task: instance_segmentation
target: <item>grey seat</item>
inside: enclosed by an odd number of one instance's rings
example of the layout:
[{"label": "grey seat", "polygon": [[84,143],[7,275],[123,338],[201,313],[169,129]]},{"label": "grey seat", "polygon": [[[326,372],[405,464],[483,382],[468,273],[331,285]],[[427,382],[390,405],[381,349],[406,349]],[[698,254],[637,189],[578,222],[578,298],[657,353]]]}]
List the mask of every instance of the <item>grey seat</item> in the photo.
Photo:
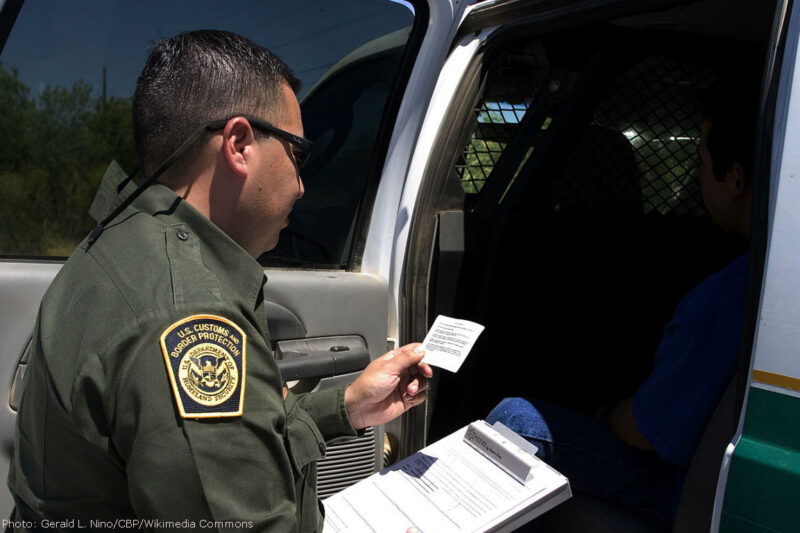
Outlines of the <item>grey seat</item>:
[{"label": "grey seat", "polygon": [[[726,447],[735,433],[738,422],[739,405],[736,390],[739,379],[734,375],[705,430],[688,470],[683,490],[680,498],[673,529],[674,533],[708,532],[710,528],[719,472]],[[584,494],[576,493],[572,499],[557,507],[542,517],[538,533],[647,533],[659,531],[659,524],[645,513],[615,505]]]}]

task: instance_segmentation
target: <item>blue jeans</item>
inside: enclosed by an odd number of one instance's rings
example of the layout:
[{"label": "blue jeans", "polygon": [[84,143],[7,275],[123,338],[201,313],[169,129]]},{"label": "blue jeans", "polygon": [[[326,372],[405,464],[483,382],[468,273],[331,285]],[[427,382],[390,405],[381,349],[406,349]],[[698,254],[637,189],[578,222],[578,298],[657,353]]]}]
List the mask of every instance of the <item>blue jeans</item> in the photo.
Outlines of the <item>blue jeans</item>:
[{"label": "blue jeans", "polygon": [[654,514],[664,525],[672,522],[675,504],[676,467],[662,460],[655,453],[637,450],[617,439],[603,422],[552,404],[519,398],[507,398],[500,402],[485,419],[491,424],[499,421],[540,448],[536,455],[567,477],[573,490],[619,505]]}]

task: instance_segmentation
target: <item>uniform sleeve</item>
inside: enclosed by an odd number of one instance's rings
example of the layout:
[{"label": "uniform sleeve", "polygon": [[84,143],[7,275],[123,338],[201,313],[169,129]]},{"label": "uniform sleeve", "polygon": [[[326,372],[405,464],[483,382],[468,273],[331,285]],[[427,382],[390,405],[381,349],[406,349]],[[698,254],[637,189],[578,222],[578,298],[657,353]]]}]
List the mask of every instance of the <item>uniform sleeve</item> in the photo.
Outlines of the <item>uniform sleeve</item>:
[{"label": "uniform sleeve", "polygon": [[176,404],[175,392],[159,342],[162,333],[175,317],[155,319],[132,330],[107,358],[112,387],[108,399],[113,444],[125,461],[130,499],[137,515],[143,518],[158,518],[168,530],[176,523],[207,530],[298,531],[298,521],[294,467],[286,445],[286,418],[277,368],[259,334],[243,320],[221,310],[247,333],[243,409],[241,416],[200,419],[182,416]]},{"label": "uniform sleeve", "polygon": [[309,414],[316,424],[326,441],[341,437],[353,437],[359,434],[351,425],[344,405],[344,393],[346,386],[309,393],[305,393],[297,395],[298,404]]}]

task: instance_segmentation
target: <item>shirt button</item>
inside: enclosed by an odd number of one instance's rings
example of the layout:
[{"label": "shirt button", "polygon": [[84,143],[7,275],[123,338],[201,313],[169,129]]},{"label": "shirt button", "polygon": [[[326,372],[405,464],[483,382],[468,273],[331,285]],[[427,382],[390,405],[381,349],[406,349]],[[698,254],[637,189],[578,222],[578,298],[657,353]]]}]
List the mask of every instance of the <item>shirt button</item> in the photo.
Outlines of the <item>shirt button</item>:
[{"label": "shirt button", "polygon": [[324,444],[320,443],[319,442],[319,447],[320,453],[324,456],[326,452],[326,448]]},{"label": "shirt button", "polygon": [[178,230],[176,234],[179,239],[183,241],[187,241],[189,237],[189,233],[187,231],[180,229],[182,230]]}]

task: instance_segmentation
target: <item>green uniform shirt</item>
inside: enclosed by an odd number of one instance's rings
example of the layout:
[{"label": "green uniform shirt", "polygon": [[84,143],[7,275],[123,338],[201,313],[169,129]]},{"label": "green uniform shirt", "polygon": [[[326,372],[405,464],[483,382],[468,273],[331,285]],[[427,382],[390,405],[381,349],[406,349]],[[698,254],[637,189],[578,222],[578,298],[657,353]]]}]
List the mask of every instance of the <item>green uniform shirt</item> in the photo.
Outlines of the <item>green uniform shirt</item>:
[{"label": "green uniform shirt", "polygon": [[316,494],[316,460],[324,454],[324,440],[355,433],[346,416],[342,388],[282,398],[282,381],[270,349],[263,298],[264,272],[257,262],[217,227],[163,185],[154,185],[105,229],[103,235],[88,250],[85,241],[64,265],[43,299],[33,337],[17,421],[14,456],[8,479],[20,519],[81,520],[81,526],[90,526],[89,519],[158,518],[144,527],[167,530],[182,525],[206,530],[247,529],[281,531],[320,531],[323,523]]}]

